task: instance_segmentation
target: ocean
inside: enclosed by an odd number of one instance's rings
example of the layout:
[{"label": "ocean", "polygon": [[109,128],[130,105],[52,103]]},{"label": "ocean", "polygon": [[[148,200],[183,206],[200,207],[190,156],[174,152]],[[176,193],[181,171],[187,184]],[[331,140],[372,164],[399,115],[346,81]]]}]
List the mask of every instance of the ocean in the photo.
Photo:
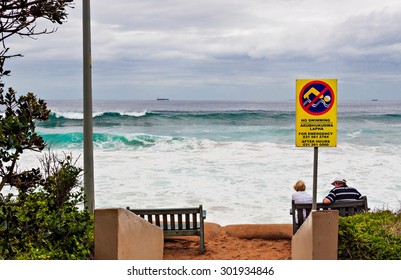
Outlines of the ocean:
[{"label": "ocean", "polygon": [[[190,207],[202,204],[207,213],[207,221],[221,224],[266,223],[291,223],[290,209],[294,183],[299,179],[305,180],[308,192],[312,193],[313,175],[313,148],[295,147],[295,101],[270,102],[198,101],[151,100],[147,101],[93,101],[95,199],[96,208],[116,207],[147,208]],[[367,197],[370,209],[388,208],[394,210],[400,209],[401,189],[401,102],[380,101],[338,101],[338,112],[337,147],[319,148],[317,201],[321,201],[331,187],[330,182],[336,177],[343,177]],[[48,105],[52,112],[50,121],[37,123],[37,132],[42,135],[52,150],[58,153],[71,152],[83,167],[83,123],[82,100],[48,100]],[[23,156],[30,159],[30,165],[38,153]]]}]

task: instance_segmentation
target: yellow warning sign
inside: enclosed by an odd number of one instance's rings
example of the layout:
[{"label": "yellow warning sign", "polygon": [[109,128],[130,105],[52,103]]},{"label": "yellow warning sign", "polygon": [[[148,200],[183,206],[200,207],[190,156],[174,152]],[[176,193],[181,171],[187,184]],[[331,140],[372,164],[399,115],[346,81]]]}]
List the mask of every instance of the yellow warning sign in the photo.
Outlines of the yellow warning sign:
[{"label": "yellow warning sign", "polygon": [[335,147],[337,144],[337,79],[332,79],[316,80],[310,79],[300,79],[296,81],[296,147]]}]

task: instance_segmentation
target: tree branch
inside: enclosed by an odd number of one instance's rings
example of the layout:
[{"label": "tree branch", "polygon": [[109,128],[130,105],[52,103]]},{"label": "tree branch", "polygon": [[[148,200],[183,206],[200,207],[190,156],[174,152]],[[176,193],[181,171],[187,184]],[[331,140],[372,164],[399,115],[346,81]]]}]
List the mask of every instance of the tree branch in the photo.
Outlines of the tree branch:
[{"label": "tree branch", "polygon": [[21,55],[4,56],[8,49],[5,40],[14,35],[18,35],[24,37],[34,38],[39,35],[53,33],[57,31],[57,28],[37,30],[36,22],[40,19],[44,19],[49,21],[54,24],[62,24],[67,19],[68,15],[66,9],[69,8],[74,8],[73,0],[0,0],[0,41],[3,49],[0,53],[0,86],[2,85],[1,81],[1,77],[8,74],[10,71],[4,71],[3,67],[6,59],[15,56],[19,56]]}]

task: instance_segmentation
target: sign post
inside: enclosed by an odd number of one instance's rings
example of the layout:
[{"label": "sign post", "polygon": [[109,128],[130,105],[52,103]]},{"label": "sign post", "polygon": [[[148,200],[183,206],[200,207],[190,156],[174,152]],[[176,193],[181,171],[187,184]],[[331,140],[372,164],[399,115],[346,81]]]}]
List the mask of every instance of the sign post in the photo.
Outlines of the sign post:
[{"label": "sign post", "polygon": [[316,210],[317,183],[318,163],[318,147],[337,147],[337,79],[331,79],[320,80],[316,79],[300,79],[296,81],[296,147],[314,147],[313,189],[313,197],[312,210]]},{"label": "sign post", "polygon": [[93,153],[93,127],[92,104],[92,77],[91,36],[90,13],[90,0],[84,0],[83,3],[82,15],[83,19],[83,100],[84,120],[83,124],[84,146],[84,177],[85,199],[85,204],[89,211],[93,214],[95,205],[94,190],[94,176]]}]

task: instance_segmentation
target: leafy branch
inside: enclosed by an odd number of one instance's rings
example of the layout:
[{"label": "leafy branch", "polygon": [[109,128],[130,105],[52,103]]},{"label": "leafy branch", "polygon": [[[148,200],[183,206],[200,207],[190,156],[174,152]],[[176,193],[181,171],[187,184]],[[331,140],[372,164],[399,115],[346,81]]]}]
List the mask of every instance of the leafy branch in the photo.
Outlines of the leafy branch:
[{"label": "leafy branch", "polygon": [[17,98],[14,90],[11,87],[6,94],[0,93],[0,106],[4,107],[4,116],[0,115],[0,174],[1,178],[0,185],[0,192],[6,184],[13,186],[23,191],[27,191],[40,181],[40,172],[36,169],[20,173],[16,172],[17,166],[17,162],[20,156],[25,150],[38,151],[42,151],[46,145],[42,137],[35,132],[35,120],[48,120],[51,111],[47,109],[47,105],[44,100],[39,99],[32,93]]}]

